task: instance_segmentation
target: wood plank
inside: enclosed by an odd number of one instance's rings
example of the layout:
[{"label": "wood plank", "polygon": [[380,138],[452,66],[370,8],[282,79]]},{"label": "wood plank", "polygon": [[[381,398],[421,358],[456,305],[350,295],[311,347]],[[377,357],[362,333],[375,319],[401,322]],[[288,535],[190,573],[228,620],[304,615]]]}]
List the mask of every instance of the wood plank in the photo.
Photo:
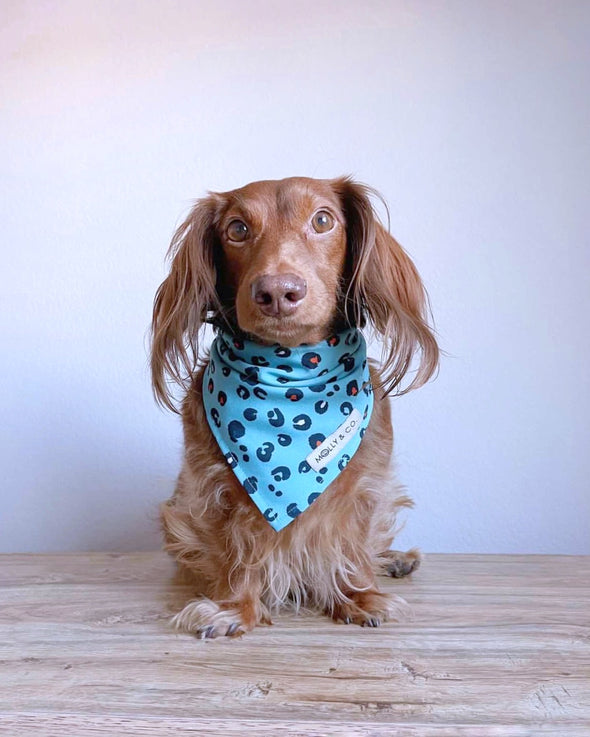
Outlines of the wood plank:
[{"label": "wood plank", "polygon": [[53,734],[69,730],[73,734],[247,734],[422,735],[558,735],[566,737],[590,736],[590,558],[563,556],[430,556],[413,580],[383,581],[385,587],[405,597],[413,610],[413,619],[374,630],[335,624],[320,616],[280,616],[272,627],[261,627],[240,640],[199,641],[169,629],[168,618],[193,593],[186,586],[173,582],[173,565],[162,553],[96,554],[0,557],[0,734]]},{"label": "wood plank", "polygon": [[176,719],[112,717],[67,715],[63,716],[30,714],[0,715],[0,734],[9,734],[13,737],[29,737],[33,735],[105,735],[142,735],[162,737],[175,737],[179,735],[229,737],[268,737],[272,735],[286,735],[290,737],[588,737],[588,729],[583,727],[568,726],[566,733],[561,726],[543,725],[532,727],[509,725],[481,726],[471,724],[450,726],[428,724],[392,725],[367,721],[358,724],[338,721],[323,722],[313,721],[297,722],[266,720],[204,719],[198,717],[191,719]]}]

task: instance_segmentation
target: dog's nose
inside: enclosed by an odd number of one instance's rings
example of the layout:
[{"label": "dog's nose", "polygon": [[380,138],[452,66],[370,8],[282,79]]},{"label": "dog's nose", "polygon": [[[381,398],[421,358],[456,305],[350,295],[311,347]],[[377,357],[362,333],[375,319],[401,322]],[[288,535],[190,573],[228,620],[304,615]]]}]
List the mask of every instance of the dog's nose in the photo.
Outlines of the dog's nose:
[{"label": "dog's nose", "polygon": [[278,275],[265,275],[258,278],[251,285],[251,297],[264,314],[275,317],[293,314],[306,295],[307,287],[305,280],[295,274],[280,274]]}]

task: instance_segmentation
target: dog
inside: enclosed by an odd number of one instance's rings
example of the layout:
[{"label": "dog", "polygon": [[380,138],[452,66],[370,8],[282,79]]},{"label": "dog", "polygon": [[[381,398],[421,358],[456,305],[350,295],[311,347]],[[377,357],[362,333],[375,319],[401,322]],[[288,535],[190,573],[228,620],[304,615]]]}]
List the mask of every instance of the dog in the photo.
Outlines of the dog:
[{"label": "dog", "polygon": [[[201,596],[188,603],[173,619],[173,625],[200,638],[243,635],[259,624],[271,624],[271,615],[284,606],[319,610],[338,622],[375,627],[398,616],[401,599],[378,590],[377,573],[401,577],[418,568],[420,551],[391,551],[397,510],[413,504],[389,475],[393,441],[388,394],[401,394],[425,384],[437,370],[440,352],[429,320],[428,296],[412,260],[381,223],[372,205],[376,191],[347,177],[328,180],[294,177],[275,181],[261,181],[200,199],[174,234],[169,252],[170,270],[154,299],[151,341],[151,365],[154,395],[161,405],[182,414],[185,454],[174,495],[159,508],[166,550],[176,558],[180,570],[200,588]],[[252,472],[252,461],[263,467],[269,451],[299,442],[293,468],[267,463],[268,470]],[[366,361],[361,328],[372,330],[383,342],[382,366]],[[216,331],[215,358],[204,355],[202,329],[206,322]],[[299,502],[280,499],[288,473]],[[332,403],[335,414],[329,427],[322,426],[319,412]],[[300,398],[307,402],[308,412],[285,418]],[[185,395],[179,410],[173,396],[178,384]],[[274,401],[281,392],[288,395],[281,405]],[[340,341],[355,342],[353,353]],[[226,373],[231,385],[227,392],[222,381]],[[350,445],[334,449],[340,440]],[[321,465],[332,452],[334,460]]]}]

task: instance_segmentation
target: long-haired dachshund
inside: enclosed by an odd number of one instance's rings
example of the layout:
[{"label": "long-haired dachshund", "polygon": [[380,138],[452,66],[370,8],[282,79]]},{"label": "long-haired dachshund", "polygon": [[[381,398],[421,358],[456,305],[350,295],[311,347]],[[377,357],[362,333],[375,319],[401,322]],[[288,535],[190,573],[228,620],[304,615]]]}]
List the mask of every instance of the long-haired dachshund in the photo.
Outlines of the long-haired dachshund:
[{"label": "long-haired dachshund", "polygon": [[[201,637],[236,636],[270,620],[271,614],[284,604],[317,608],[339,622],[373,626],[395,617],[401,599],[378,591],[376,572],[403,576],[415,569],[421,557],[415,549],[405,554],[391,550],[397,509],[412,504],[389,475],[393,439],[388,396],[422,386],[435,372],[440,352],[427,319],[427,296],[412,260],[379,222],[370,200],[372,190],[347,178],[325,180],[295,177],[277,181],[262,181],[200,199],[175,233],[170,248],[171,271],[157,291],[153,311],[151,364],[155,396],[161,404],[177,412],[171,390],[176,383],[186,392],[181,406],[186,451],[174,496],[160,507],[166,547],[184,572],[200,581],[202,596],[188,603],[172,620],[177,627]],[[384,359],[380,368],[367,361],[361,329],[366,326],[382,338]],[[210,354],[203,358],[201,326],[212,323],[216,335]],[[420,356],[408,386],[400,387],[416,356]]]}]

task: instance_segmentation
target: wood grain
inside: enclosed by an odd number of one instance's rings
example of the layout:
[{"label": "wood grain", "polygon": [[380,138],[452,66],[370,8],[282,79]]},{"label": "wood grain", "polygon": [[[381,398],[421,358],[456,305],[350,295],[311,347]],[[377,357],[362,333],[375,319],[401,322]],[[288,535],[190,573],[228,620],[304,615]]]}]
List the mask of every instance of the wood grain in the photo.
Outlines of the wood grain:
[{"label": "wood grain", "polygon": [[262,627],[239,640],[202,641],[171,631],[167,620],[194,592],[174,580],[174,566],[166,556],[157,552],[125,555],[100,553],[71,555],[0,555],[0,734],[5,735],[290,735],[395,735],[399,737],[511,737],[546,735],[557,737],[590,737],[590,558],[565,556],[429,556],[411,580],[382,580],[384,586],[405,597],[413,611],[412,619],[375,630],[335,624],[320,616],[279,616],[272,627]]}]

